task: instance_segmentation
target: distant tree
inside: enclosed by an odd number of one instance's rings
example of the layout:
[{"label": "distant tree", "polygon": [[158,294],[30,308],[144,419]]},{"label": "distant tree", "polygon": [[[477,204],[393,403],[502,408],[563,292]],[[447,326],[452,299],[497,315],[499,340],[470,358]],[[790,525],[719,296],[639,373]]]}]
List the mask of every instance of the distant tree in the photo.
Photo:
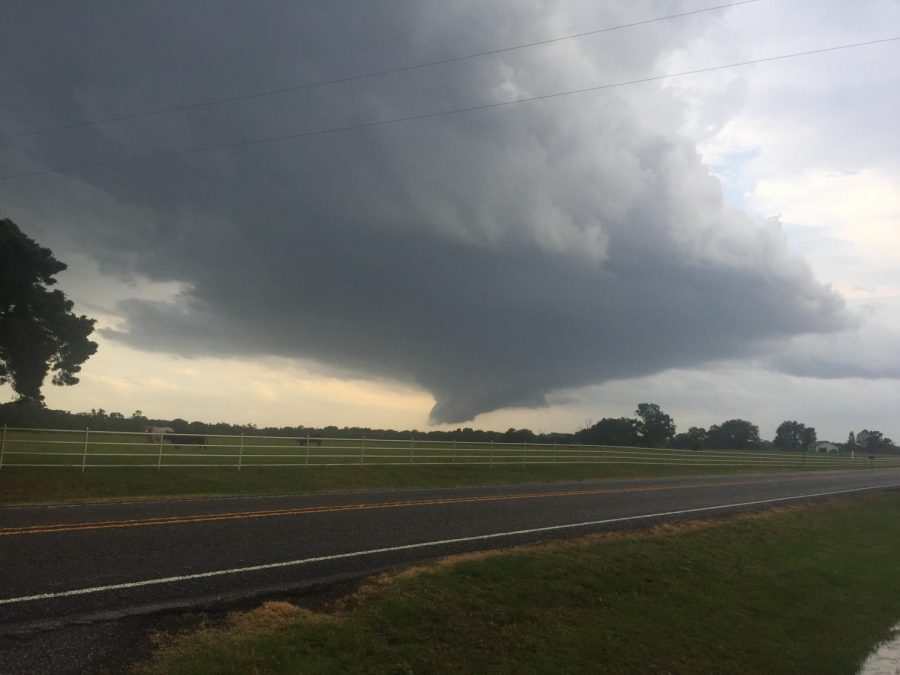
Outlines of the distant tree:
[{"label": "distant tree", "polygon": [[708,435],[706,429],[701,427],[690,427],[687,432],[675,434],[671,440],[670,446],[677,449],[684,449],[699,450],[705,447]]},{"label": "distant tree", "polygon": [[852,431],[850,431],[846,445],[846,450],[849,452],[855,452],[857,448],[857,445],[855,433]]},{"label": "distant tree", "polygon": [[638,420],[624,417],[620,418],[604,418],[589,428],[578,431],[575,435],[575,440],[582,443],[600,445],[635,446],[640,444],[639,425]]},{"label": "distant tree", "polygon": [[520,429],[510,428],[502,435],[502,442],[513,443],[519,443],[534,442],[536,439],[536,435],[530,429]]},{"label": "distant tree", "polygon": [[638,431],[642,444],[646,447],[656,447],[665,446],[675,433],[676,428],[673,419],[667,414],[663,413],[659,405],[654,403],[640,403],[634,413],[640,418]]},{"label": "distant tree", "polygon": [[817,438],[817,434],[815,428],[808,425],[806,428],[802,430],[800,438],[802,449],[809,449],[816,444]]},{"label": "distant tree", "polygon": [[889,438],[885,437],[880,431],[874,430],[869,430],[863,429],[856,437],[856,443],[860,450],[869,451],[875,451],[890,450],[895,448],[893,441]]},{"label": "distant tree", "polygon": [[796,421],[784,421],[778,426],[774,440],[774,445],[780,449],[787,451],[802,450],[807,449],[815,443],[817,438],[815,427],[809,427]]},{"label": "distant tree", "polygon": [[97,344],[87,338],[93,332],[94,320],[71,313],[73,303],[60,291],[46,288],[56,283],[55,275],[66,269],[66,265],[55,258],[50,250],[42,247],[24,234],[12,220],[0,218],[0,384],[10,383],[22,402],[43,402],[41,388],[49,371],[53,371],[52,384],[57,385],[72,385],[78,382],[76,375],[85,361],[96,352]]},{"label": "distant tree", "polygon": [[708,432],[707,447],[718,449],[749,449],[758,446],[760,442],[758,427],[748,421],[741,419],[732,419],[724,422],[720,425],[712,425]]}]

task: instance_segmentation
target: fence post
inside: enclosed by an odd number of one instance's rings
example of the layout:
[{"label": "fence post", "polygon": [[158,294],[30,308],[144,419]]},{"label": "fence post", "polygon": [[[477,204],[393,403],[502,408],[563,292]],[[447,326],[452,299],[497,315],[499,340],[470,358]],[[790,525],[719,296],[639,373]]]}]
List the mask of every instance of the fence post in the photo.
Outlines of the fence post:
[{"label": "fence post", "polygon": [[362,438],[362,444],[360,458],[360,464],[364,466],[365,460],[365,458],[366,440],[364,435]]},{"label": "fence post", "polygon": [[2,431],[2,437],[0,437],[0,470],[2,470],[4,458],[6,441],[7,431],[7,425],[4,423]]},{"label": "fence post", "polygon": [[410,447],[409,464],[411,465],[413,464],[414,452],[414,440],[412,437],[410,440]]},{"label": "fence post", "polygon": [[489,458],[490,458],[489,462],[491,466],[493,466],[494,458],[494,443],[493,439],[491,439],[490,444]]},{"label": "fence post", "polygon": [[85,432],[83,448],[83,457],[81,471],[83,472],[85,471],[88,446],[89,436],[89,429],[90,428],[86,427]]},{"label": "fence post", "polygon": [[244,445],[244,433],[242,432],[240,436],[239,457],[238,467],[239,471],[242,469],[242,460]]},{"label": "fence post", "polygon": [[163,447],[165,431],[161,431],[160,436],[158,452],[158,465],[157,467],[159,471],[161,468],[161,464],[163,451]]}]

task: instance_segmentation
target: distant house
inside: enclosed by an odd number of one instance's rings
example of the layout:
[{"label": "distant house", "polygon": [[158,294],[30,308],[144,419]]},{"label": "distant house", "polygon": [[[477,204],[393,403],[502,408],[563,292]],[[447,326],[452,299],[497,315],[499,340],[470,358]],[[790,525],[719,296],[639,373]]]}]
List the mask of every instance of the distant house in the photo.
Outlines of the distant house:
[{"label": "distant house", "polygon": [[820,441],[812,446],[811,450],[818,453],[838,453],[840,449],[839,450],[839,446],[833,443],[824,441]]}]

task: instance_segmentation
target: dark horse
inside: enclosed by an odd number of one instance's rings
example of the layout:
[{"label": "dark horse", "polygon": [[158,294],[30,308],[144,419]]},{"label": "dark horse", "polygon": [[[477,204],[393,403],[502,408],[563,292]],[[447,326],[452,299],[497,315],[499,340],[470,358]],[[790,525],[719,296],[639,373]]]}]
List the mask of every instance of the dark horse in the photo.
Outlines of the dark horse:
[{"label": "dark horse", "polygon": [[174,445],[193,445],[206,446],[206,439],[204,436],[184,435],[166,435],[164,439]]}]

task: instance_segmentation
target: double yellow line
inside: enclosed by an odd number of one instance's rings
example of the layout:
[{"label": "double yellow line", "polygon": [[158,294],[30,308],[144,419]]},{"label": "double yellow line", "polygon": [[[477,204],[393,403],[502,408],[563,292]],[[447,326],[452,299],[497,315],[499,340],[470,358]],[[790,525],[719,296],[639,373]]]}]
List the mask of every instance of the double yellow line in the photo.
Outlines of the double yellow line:
[{"label": "double yellow line", "polygon": [[378,503],[362,503],[328,506],[316,506],[282,509],[179,516],[72,523],[63,523],[6,528],[0,528],[0,536],[11,536],[139,527],[173,525],[328,513],[392,509],[428,506],[513,501],[519,500],[612,494],[665,491],[709,487],[749,485],[777,482],[770,480],[762,480],[715,483],[701,483],[623,488],[594,489],[498,495],[470,496],[398,501]]}]

